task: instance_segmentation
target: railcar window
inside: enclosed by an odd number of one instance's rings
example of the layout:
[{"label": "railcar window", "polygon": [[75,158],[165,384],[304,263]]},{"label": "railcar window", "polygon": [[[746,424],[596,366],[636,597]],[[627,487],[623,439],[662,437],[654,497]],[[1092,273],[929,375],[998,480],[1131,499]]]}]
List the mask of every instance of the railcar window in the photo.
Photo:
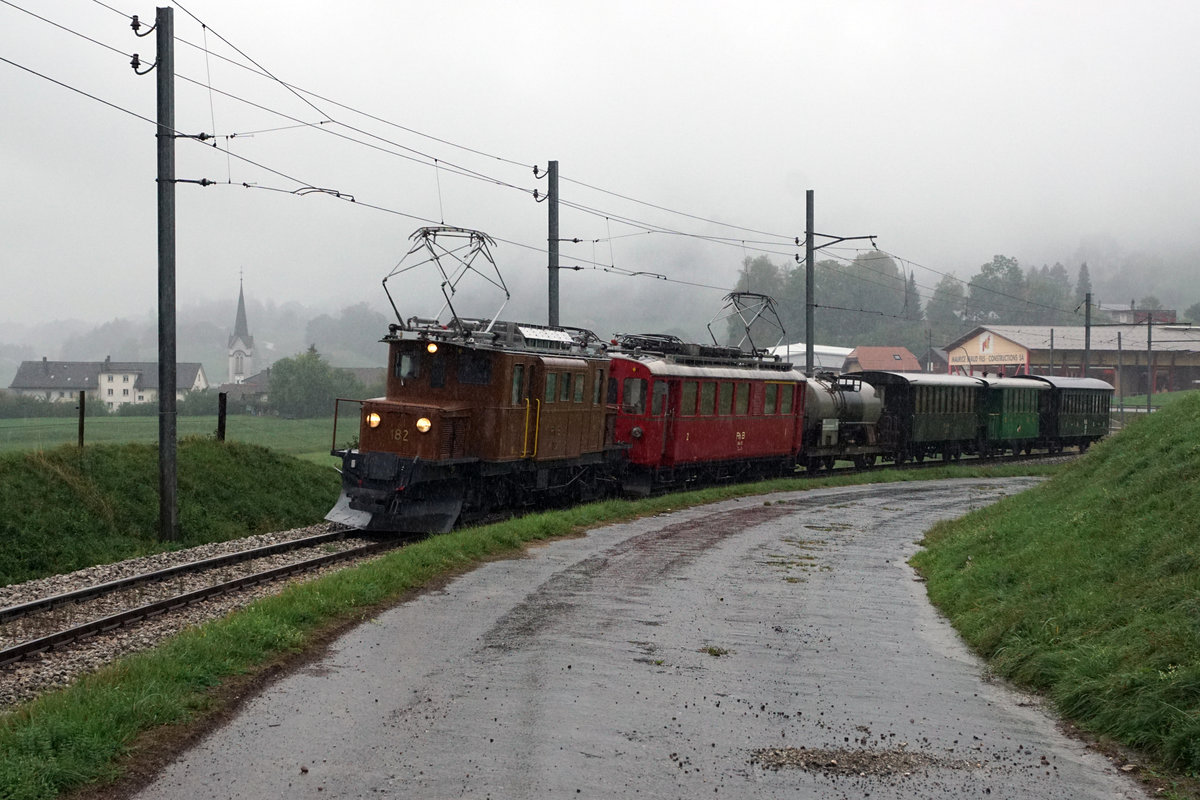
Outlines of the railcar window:
[{"label": "railcar window", "polygon": [[735,413],[738,415],[746,415],[748,412],[749,404],[750,384],[743,382],[736,384],[735,401]]},{"label": "railcar window", "polygon": [[778,388],[778,384],[769,384],[765,384],[764,407],[763,413],[766,415],[771,415],[776,413],[776,399]]},{"label": "railcar window", "polygon": [[523,394],[525,367],[525,364],[516,364],[513,368],[513,372],[511,390],[511,405],[519,405],[523,399]]},{"label": "railcar window", "polygon": [[664,414],[666,408],[668,393],[668,384],[666,381],[656,380],[653,385],[653,392],[651,404],[651,414],[656,417]]},{"label": "railcar window", "polygon": [[492,361],[492,354],[488,352],[474,352],[462,349],[459,353],[457,374],[459,383],[473,385],[487,385],[491,383]]},{"label": "railcar window", "polygon": [[593,404],[598,405],[601,401],[604,384],[604,373],[603,369],[597,369],[595,373],[595,378],[593,398]]},{"label": "railcar window", "polygon": [[584,398],[585,382],[585,374],[577,374],[574,378],[574,397],[573,399],[575,403],[582,403]]},{"label": "railcar window", "polygon": [[618,386],[617,379],[610,376],[608,380],[607,389],[607,403],[614,405],[618,402]]},{"label": "railcar window", "polygon": [[680,414],[683,416],[694,416],[696,411],[696,405],[698,389],[698,383],[695,381],[685,381],[682,383],[681,396],[681,403]]},{"label": "railcar window", "polygon": [[702,415],[713,415],[715,410],[716,383],[707,381],[700,384],[700,404],[699,413]]},{"label": "railcar window", "polygon": [[719,384],[718,407],[718,411],[720,415],[727,416],[732,413],[734,383],[723,382]]},{"label": "railcar window", "polygon": [[626,413],[639,415],[645,413],[646,405],[647,381],[643,379],[629,378],[624,379],[622,408]]},{"label": "railcar window", "polygon": [[394,371],[395,377],[399,378],[403,380],[410,379],[417,379],[419,376],[419,360],[413,353],[402,352],[397,355]]},{"label": "railcar window", "polygon": [[554,403],[557,393],[557,374],[553,373],[547,372],[544,399],[546,403]]},{"label": "railcar window", "polygon": [[568,402],[571,398],[571,373],[561,373],[560,384],[560,400],[563,402]]},{"label": "railcar window", "polygon": [[793,409],[794,393],[795,387],[792,383],[781,386],[780,391],[779,409],[781,414],[791,414]]}]

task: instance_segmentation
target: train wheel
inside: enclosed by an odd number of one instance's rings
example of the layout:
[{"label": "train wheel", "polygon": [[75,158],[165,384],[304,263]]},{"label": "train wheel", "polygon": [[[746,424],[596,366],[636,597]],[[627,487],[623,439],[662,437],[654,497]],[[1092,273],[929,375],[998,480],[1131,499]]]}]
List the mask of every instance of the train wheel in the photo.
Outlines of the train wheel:
[{"label": "train wheel", "polygon": [[823,465],[826,470],[833,470],[837,459],[833,456],[826,456],[823,460]]}]

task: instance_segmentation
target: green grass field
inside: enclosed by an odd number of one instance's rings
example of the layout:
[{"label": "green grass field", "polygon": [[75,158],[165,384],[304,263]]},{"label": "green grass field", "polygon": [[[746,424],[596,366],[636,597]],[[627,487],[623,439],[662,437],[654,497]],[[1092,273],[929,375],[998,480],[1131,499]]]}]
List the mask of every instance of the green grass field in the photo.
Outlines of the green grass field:
[{"label": "green grass field", "polygon": [[[226,426],[226,440],[268,447],[275,451],[323,465],[333,465],[337,463],[330,455],[333,431],[333,418],[291,419],[269,416],[229,415]],[[46,450],[78,442],[78,420],[73,418],[34,418],[30,419],[0,419],[0,453]],[[156,443],[158,436],[158,417],[90,417],[85,420],[85,444]],[[177,416],[178,437],[191,435],[214,436],[218,419],[214,416]],[[357,433],[352,420],[343,419],[339,426],[340,445]]]}]

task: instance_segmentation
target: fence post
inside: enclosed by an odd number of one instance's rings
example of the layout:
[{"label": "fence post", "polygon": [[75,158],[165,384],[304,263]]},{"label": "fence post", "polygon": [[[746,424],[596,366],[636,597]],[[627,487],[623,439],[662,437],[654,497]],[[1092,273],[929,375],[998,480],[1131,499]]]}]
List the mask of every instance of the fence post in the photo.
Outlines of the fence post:
[{"label": "fence post", "polygon": [[226,428],[227,392],[220,392],[218,395],[218,411],[217,434],[217,440],[222,442],[225,441]]}]

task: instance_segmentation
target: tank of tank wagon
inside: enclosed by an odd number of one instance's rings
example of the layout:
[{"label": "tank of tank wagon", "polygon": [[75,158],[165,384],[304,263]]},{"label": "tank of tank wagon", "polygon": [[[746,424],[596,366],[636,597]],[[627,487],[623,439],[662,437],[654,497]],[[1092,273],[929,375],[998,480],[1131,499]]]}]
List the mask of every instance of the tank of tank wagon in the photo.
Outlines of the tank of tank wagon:
[{"label": "tank of tank wagon", "polygon": [[808,378],[805,396],[804,428],[802,457],[808,466],[830,465],[837,458],[850,458],[861,466],[873,462],[877,449],[877,426],[882,410],[882,403],[872,385],[859,379],[825,373],[820,373]]}]

